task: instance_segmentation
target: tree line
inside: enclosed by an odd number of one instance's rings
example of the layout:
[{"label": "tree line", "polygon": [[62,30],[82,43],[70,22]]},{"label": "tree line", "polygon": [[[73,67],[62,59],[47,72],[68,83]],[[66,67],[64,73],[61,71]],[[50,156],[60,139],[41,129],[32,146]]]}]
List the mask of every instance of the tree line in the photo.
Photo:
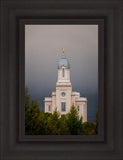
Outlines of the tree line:
[{"label": "tree line", "polygon": [[78,112],[75,106],[72,106],[69,113],[65,115],[61,115],[55,110],[53,114],[49,113],[46,113],[41,110],[40,110],[39,106],[40,108],[39,102],[36,100],[34,100],[30,101],[30,96],[28,93],[28,88],[26,88],[25,91],[25,134],[28,135],[94,135],[98,134],[98,111],[96,114],[96,123],[92,122],[86,121],[88,122],[82,122],[82,117],[78,118]]}]

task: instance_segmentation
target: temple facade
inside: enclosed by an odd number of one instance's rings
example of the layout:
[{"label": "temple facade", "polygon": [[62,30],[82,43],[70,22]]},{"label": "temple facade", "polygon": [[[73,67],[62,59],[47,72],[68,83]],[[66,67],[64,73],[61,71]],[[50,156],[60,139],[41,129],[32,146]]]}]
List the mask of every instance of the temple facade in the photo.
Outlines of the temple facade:
[{"label": "temple facade", "polygon": [[67,114],[70,110],[71,106],[73,105],[77,108],[79,119],[82,115],[83,119],[83,122],[87,121],[87,98],[85,97],[80,97],[80,94],[81,93],[72,91],[72,85],[70,81],[70,65],[64,54],[64,48],[63,51],[63,55],[60,60],[58,64],[58,79],[56,83],[56,91],[54,92],[52,92],[52,96],[50,97],[45,97],[44,104],[45,102],[45,112],[53,113],[56,108],[60,115],[65,114]]}]

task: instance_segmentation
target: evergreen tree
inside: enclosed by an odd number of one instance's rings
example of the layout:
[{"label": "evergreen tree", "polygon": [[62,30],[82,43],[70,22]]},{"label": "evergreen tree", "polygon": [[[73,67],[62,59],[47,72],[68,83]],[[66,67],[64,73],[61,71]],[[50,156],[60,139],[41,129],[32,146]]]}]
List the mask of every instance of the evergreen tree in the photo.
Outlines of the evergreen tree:
[{"label": "evergreen tree", "polygon": [[68,116],[67,124],[70,132],[72,135],[75,135],[81,132],[82,132],[82,116],[79,120],[78,115],[78,114],[77,110],[75,106],[72,106],[69,113],[67,114]]}]

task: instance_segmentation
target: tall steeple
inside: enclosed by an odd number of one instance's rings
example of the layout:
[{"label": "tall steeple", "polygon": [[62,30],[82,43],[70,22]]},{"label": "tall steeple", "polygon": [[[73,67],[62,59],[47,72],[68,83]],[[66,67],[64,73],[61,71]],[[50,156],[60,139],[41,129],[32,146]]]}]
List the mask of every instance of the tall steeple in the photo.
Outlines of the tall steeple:
[{"label": "tall steeple", "polygon": [[64,48],[62,48],[63,52],[62,58],[60,60],[58,64],[58,69],[62,67],[63,66],[67,68],[70,68],[70,65],[68,61],[65,56],[65,52]]},{"label": "tall steeple", "polygon": [[64,48],[62,48],[63,54],[58,64],[58,79],[57,84],[60,84],[61,85],[66,83],[66,85],[71,85],[70,80],[70,65],[64,54],[65,54],[65,52]]}]

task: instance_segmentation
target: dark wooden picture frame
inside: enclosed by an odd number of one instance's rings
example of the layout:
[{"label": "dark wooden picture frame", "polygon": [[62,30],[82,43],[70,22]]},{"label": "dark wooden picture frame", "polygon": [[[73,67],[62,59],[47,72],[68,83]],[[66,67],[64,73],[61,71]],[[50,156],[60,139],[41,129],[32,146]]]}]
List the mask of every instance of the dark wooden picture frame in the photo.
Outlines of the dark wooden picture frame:
[{"label": "dark wooden picture frame", "polygon": [[[118,0],[107,0],[71,1],[41,1],[35,0],[37,1],[11,0],[7,1],[3,0],[1,3],[1,15],[0,19],[1,23],[1,46],[0,55],[1,65],[0,69],[1,77],[0,114],[1,121],[0,136],[1,159],[6,160],[13,159],[11,160],[46,159],[70,159],[107,160],[105,159],[114,160],[122,160],[122,140],[123,136],[122,119],[122,73],[123,68],[122,63],[122,38],[123,22],[122,24],[123,14],[122,10],[123,6],[122,1]],[[84,136],[79,135],[61,136],[63,135],[27,136],[24,135],[24,102],[25,80],[25,71],[24,28],[25,24],[98,24],[99,28],[99,61],[98,65],[99,71],[98,75],[99,86],[98,84],[99,120],[98,135]]]}]

